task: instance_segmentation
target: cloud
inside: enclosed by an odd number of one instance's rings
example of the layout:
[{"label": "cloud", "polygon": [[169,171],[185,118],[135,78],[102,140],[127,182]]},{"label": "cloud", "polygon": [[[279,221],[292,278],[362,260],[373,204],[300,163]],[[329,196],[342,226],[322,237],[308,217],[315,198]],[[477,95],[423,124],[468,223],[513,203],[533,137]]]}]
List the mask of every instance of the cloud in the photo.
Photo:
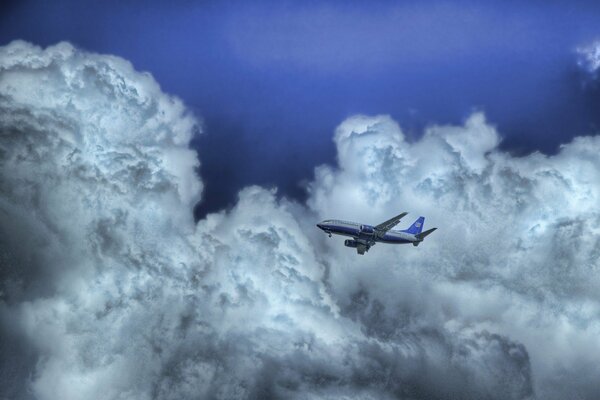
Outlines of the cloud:
[{"label": "cloud", "polygon": [[[128,329],[143,336],[143,319],[126,319],[127,312],[141,307],[146,296],[161,290],[159,276],[167,264],[177,269],[186,246],[183,235],[193,233],[192,207],[199,197],[202,186],[194,170],[198,165],[196,153],[186,148],[198,123],[177,99],[164,95],[151,77],[134,71],[129,63],[119,58],[80,52],[68,44],[62,43],[44,50],[24,42],[14,42],[0,51],[1,164],[2,307],[3,337],[23,337],[38,352],[38,367],[25,372],[25,379],[31,377],[33,394],[40,398],[116,397],[117,391],[136,390],[129,385],[144,385],[144,380],[133,384],[127,381],[131,374],[150,379],[149,371],[143,369],[144,355],[139,353],[140,368],[116,376],[114,365],[131,366],[130,354],[135,354],[135,345],[127,346],[127,338],[117,338]],[[115,388],[114,394],[100,387],[106,383]],[[18,380],[4,388],[25,384]],[[123,325],[115,322],[123,316]]]},{"label": "cloud", "polygon": [[[374,398],[433,399],[456,398],[499,399],[594,397],[597,390],[598,285],[600,166],[598,137],[578,138],[552,157],[536,154],[517,159],[498,150],[500,136],[481,114],[474,114],[461,126],[431,126],[417,142],[406,141],[400,127],[387,116],[355,116],[343,122],[334,133],[339,165],[318,167],[305,205],[277,197],[275,191],[253,186],[242,190],[233,209],[211,214],[194,226],[191,210],[203,187],[195,172],[199,162],[187,146],[198,124],[179,101],[164,94],[149,75],[134,71],[130,64],[119,58],[86,53],[64,43],[44,49],[19,41],[0,48],[1,272],[0,333],[16,345],[3,348],[2,371],[17,363],[16,373],[0,375],[2,396],[40,399],[193,398]],[[440,228],[419,248],[377,245],[364,257],[319,233],[313,224],[320,219],[334,217],[376,223],[405,210],[427,216],[426,225]]]},{"label": "cloud", "polygon": [[579,56],[578,64],[584,69],[591,74],[595,76],[597,72],[600,67],[600,42],[595,42],[589,45],[578,47],[576,50]]},{"label": "cloud", "polygon": [[[353,220],[378,221],[405,209],[427,216],[426,225],[441,228],[416,252],[399,247],[371,250],[367,265],[334,269],[329,278],[334,287],[353,284],[357,276],[346,277],[346,270],[362,270],[361,279],[370,281],[371,290],[388,308],[405,295],[397,294],[406,289],[397,287],[399,281],[428,282],[430,292],[420,300],[419,320],[424,320],[430,307],[445,325],[491,330],[524,344],[532,361],[532,368],[539,398],[560,398],[575,395],[590,399],[598,389],[593,377],[598,372],[596,366],[585,372],[600,344],[591,339],[600,328],[595,316],[598,309],[598,277],[600,242],[598,235],[600,216],[596,206],[600,198],[600,162],[596,156],[600,145],[599,137],[578,138],[551,157],[536,153],[518,159],[496,149],[501,137],[481,114],[474,114],[461,126],[431,126],[416,143],[406,143],[399,127],[388,116],[354,117],[341,124],[335,135],[340,167],[319,167],[310,189],[309,206],[315,213]],[[335,260],[354,257],[336,244],[330,250]]]}]

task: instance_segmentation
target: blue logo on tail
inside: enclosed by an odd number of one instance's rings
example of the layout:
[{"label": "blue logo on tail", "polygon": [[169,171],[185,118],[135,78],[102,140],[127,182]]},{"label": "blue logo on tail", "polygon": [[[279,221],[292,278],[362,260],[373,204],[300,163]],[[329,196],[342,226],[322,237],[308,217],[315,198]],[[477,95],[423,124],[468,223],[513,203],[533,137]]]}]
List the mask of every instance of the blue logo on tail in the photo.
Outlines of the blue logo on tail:
[{"label": "blue logo on tail", "polygon": [[407,229],[402,231],[408,233],[413,234],[417,234],[421,233],[424,221],[425,218],[421,216]]}]

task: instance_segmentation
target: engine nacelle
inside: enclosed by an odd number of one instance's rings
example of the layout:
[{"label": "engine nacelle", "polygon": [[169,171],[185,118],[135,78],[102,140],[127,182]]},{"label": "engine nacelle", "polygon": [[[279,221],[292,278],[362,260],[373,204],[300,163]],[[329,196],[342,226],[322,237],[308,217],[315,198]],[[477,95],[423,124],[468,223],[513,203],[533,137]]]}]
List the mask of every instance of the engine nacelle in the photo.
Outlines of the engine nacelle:
[{"label": "engine nacelle", "polygon": [[367,235],[372,235],[375,233],[375,229],[373,226],[367,225],[361,225],[360,228],[360,234]]},{"label": "engine nacelle", "polygon": [[344,244],[347,248],[348,247],[356,248],[359,244],[357,241],[353,240],[345,240]]}]

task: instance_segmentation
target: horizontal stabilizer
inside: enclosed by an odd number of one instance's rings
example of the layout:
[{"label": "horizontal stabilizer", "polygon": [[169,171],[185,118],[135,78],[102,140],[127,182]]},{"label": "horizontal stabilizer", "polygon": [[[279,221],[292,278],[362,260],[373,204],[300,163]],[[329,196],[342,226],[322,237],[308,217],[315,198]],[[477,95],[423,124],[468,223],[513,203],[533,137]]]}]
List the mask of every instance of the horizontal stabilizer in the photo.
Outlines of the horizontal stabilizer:
[{"label": "horizontal stabilizer", "polygon": [[422,240],[427,236],[436,230],[438,228],[431,228],[431,229],[424,231],[415,235],[415,236],[418,240]]}]

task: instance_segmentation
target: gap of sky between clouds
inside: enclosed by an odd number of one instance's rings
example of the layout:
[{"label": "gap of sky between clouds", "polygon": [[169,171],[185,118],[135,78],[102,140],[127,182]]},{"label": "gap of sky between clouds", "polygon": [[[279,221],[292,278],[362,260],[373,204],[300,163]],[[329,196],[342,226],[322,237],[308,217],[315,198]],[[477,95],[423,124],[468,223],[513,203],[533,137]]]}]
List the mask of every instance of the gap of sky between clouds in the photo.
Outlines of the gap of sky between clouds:
[{"label": "gap of sky between clouds", "polygon": [[502,148],[519,155],[538,150],[550,155],[575,136],[595,133],[600,122],[600,93],[595,85],[586,84],[588,77],[577,65],[576,47],[592,43],[600,34],[598,5],[593,2],[514,2],[432,1],[398,4],[391,2],[190,2],[80,2],[63,0],[54,2],[30,1],[5,3],[0,14],[0,41],[5,44],[14,39],[25,39],[44,46],[66,40],[91,51],[119,55],[133,62],[137,69],[150,72],[167,92],[180,96],[191,110],[204,119],[205,133],[193,142],[203,162],[200,172],[206,185],[204,198],[196,211],[197,217],[233,204],[239,189],[250,184],[278,186],[280,193],[301,200],[305,198],[305,183],[311,179],[314,167],[323,163],[335,164],[335,150],[329,134],[341,120],[356,113],[391,115],[401,125],[409,140],[419,139],[428,123],[460,123],[475,110],[482,110],[503,134]]}]

